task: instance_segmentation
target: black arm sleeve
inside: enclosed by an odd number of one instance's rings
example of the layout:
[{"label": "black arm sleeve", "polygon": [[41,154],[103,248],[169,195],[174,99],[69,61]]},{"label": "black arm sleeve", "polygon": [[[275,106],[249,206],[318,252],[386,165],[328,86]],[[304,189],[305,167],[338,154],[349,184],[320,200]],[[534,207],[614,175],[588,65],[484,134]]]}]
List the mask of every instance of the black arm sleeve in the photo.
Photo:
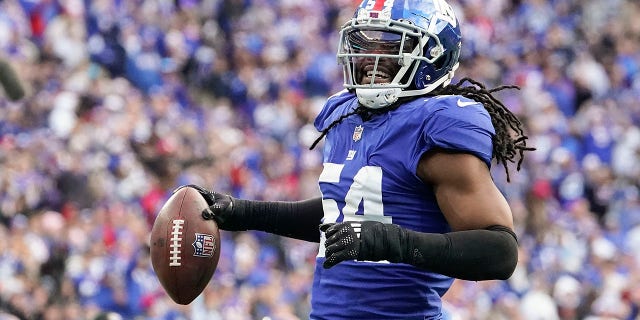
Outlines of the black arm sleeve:
[{"label": "black arm sleeve", "polygon": [[258,230],[283,236],[317,243],[320,239],[319,225],[323,216],[322,200],[320,197],[301,201],[290,202],[278,201],[269,202],[267,201],[257,201],[233,199],[234,213],[232,217],[233,221],[228,222],[234,224],[241,225],[243,230]]},{"label": "black arm sleeve", "polygon": [[398,237],[398,239],[378,239],[374,241],[386,241],[388,250],[386,258],[392,262],[407,263],[423,269],[460,279],[476,281],[483,280],[508,279],[514,271],[518,260],[518,250],[517,237],[511,229],[503,226],[491,226],[485,229],[451,232],[443,234],[417,232],[405,229],[395,225],[391,225],[397,232],[384,232],[387,236]]}]

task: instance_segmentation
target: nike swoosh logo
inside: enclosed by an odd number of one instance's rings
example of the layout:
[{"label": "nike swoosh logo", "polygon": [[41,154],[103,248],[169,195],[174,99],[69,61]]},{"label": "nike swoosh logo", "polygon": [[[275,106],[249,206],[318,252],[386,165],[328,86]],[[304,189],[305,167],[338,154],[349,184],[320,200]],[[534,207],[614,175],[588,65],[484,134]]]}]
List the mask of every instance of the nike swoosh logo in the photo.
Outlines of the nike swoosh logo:
[{"label": "nike swoosh logo", "polygon": [[478,104],[478,102],[474,101],[461,101],[459,98],[457,101],[457,106],[462,108],[465,107],[472,105]]}]

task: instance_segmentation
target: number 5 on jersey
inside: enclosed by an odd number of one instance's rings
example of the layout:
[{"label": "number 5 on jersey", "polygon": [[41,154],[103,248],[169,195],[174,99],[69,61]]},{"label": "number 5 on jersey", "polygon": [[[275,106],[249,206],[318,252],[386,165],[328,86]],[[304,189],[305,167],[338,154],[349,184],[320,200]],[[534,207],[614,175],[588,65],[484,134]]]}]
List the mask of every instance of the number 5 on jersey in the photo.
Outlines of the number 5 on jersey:
[{"label": "number 5 on jersey", "polygon": [[[344,221],[378,221],[384,223],[392,223],[392,218],[389,216],[383,216],[384,210],[382,199],[382,168],[375,166],[365,166],[360,168],[352,178],[347,175],[343,176],[344,164],[324,163],[324,168],[319,178],[319,182],[324,183],[339,184],[341,179],[352,179],[352,182],[344,197],[345,205],[341,212],[335,199],[325,199],[323,196],[324,223],[337,222],[342,214]],[[356,214],[362,202],[364,211],[360,214]]]}]

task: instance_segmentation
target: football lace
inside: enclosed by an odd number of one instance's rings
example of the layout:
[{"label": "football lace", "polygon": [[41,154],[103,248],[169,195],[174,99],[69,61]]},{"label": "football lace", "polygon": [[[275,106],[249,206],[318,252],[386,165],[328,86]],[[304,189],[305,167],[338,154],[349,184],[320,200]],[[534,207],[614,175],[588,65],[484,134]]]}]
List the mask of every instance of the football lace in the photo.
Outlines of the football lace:
[{"label": "football lace", "polygon": [[181,266],[181,261],[180,263],[181,258],[180,253],[181,255],[180,247],[181,249],[182,235],[182,231],[185,220],[177,219],[172,221],[173,223],[170,242],[171,240],[170,248],[171,248],[169,260],[169,266],[172,267]]}]

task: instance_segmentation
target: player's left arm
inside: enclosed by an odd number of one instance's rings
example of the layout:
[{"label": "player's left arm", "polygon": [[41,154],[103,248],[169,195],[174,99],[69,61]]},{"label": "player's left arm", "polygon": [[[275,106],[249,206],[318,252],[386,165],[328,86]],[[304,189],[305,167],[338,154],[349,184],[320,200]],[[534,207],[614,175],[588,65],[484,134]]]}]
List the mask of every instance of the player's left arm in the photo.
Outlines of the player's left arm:
[{"label": "player's left arm", "polygon": [[[494,183],[487,164],[476,156],[466,153],[455,153],[440,151],[427,153],[420,161],[417,174],[425,182],[432,185],[440,208],[452,229],[449,233],[432,235],[415,233],[409,235],[411,246],[423,257],[415,257],[414,264],[442,273],[448,273],[454,276],[473,280],[494,279],[508,279],[516,267],[518,255],[517,239],[513,229],[513,219],[511,210],[506,200]],[[446,262],[446,266],[433,260],[441,259]]]},{"label": "player's left arm", "polygon": [[[382,260],[410,264],[420,268],[457,278],[471,280],[508,279],[514,271],[517,261],[517,241],[513,230],[513,224],[511,211],[505,199],[494,184],[487,166],[483,161],[473,155],[465,153],[449,153],[441,150],[425,154],[419,162],[417,174],[426,183],[432,185],[439,205],[453,232],[447,233],[422,233],[406,229],[394,224],[384,224],[376,222],[348,222],[324,227],[327,239],[326,259],[325,267],[330,267],[343,260],[352,259],[377,261]],[[357,240],[352,244],[346,245],[338,240],[350,236]]]}]

